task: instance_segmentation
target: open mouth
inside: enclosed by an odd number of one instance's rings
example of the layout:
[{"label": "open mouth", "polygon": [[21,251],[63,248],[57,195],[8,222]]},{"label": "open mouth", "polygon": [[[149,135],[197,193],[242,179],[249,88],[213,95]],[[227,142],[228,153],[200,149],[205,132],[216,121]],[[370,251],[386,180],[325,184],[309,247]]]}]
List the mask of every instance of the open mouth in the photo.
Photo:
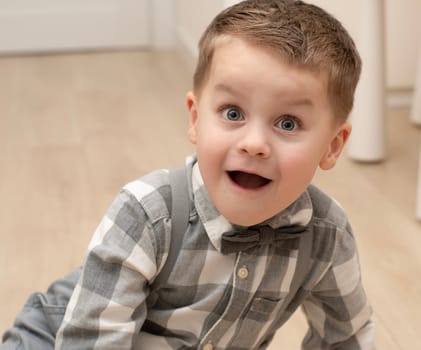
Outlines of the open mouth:
[{"label": "open mouth", "polygon": [[241,171],[229,171],[228,174],[231,180],[239,186],[248,189],[257,189],[262,187],[266,185],[271,182],[271,180],[255,174],[243,172]]}]

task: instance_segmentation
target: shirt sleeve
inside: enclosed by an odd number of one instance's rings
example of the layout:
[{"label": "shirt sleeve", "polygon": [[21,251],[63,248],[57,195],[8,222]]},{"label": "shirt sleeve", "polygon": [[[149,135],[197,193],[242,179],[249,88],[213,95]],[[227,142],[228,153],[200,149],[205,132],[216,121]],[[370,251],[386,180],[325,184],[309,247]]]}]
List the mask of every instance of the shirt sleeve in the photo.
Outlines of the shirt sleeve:
[{"label": "shirt sleeve", "polygon": [[58,332],[55,346],[55,350],[76,349],[80,350],[89,349],[131,349],[136,335],[144,323],[146,316],[146,298],[148,294],[149,285],[156,275],[158,268],[158,263],[163,257],[157,257],[157,251],[161,250],[163,244],[155,233],[154,228],[137,199],[124,189],[116,198],[94,234],[89,246],[82,273],[71,298],[69,302],[63,322]]},{"label": "shirt sleeve", "polygon": [[322,278],[312,291],[309,296],[303,304],[303,309],[309,324],[309,330],[303,341],[303,350],[322,350],[333,349],[344,350],[348,349],[359,350],[374,350],[374,324],[372,320],[372,311],[362,285],[360,269],[355,241],[349,224],[344,232],[337,232],[332,263]]}]

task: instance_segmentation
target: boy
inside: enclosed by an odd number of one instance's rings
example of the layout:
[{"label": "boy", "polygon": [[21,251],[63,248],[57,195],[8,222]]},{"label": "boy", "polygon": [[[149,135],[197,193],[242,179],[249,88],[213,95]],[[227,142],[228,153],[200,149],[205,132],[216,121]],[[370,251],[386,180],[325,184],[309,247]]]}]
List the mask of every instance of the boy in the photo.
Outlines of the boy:
[{"label": "boy", "polygon": [[[310,184],[317,167],[327,170],[334,166],[351,131],[347,118],[352,107],[354,91],[359,78],[361,63],[351,38],[337,21],[317,7],[293,0],[249,0],[229,8],[216,17],[201,37],[199,58],[194,77],[194,89],[186,97],[190,116],[189,139],[196,147],[196,156],[191,158],[186,166],[191,189],[192,208],[190,214],[189,227],[166,285],[157,291],[151,291],[150,286],[161,270],[169,250],[171,220],[169,209],[168,175],[166,171],[156,171],[126,186],[116,199],[96,231],[89,247],[82,273],[68,305],[64,320],[57,334],[55,349],[265,349],[275,332],[301,304],[309,322],[309,330],[303,342],[303,349],[373,349],[373,326],[370,309],[361,282],[355,242],[345,214],[337,204]],[[312,232],[311,248],[306,257],[310,262],[297,290],[291,286],[300,263],[299,240]]]}]

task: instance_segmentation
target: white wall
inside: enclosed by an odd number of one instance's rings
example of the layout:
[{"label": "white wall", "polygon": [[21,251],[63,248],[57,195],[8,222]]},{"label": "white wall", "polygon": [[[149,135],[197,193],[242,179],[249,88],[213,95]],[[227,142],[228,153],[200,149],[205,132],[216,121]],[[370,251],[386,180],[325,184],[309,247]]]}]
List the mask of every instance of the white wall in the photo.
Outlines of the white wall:
[{"label": "white wall", "polygon": [[[421,0],[385,0],[385,43],[386,65],[386,79],[389,90],[412,89],[415,77],[417,48],[421,45],[421,22],[419,18],[421,13]],[[197,42],[206,26],[215,15],[226,6],[239,1],[233,0],[176,0],[176,11],[177,17],[176,26],[177,44],[193,63],[197,54]],[[319,5],[337,17],[349,31],[357,43],[362,34],[358,29],[358,22],[360,15],[360,5],[362,1],[373,1],[371,0],[313,0],[309,2]]]},{"label": "white wall", "polygon": [[386,14],[385,18],[386,36],[387,77],[388,83],[391,87],[400,88],[412,87],[415,81],[416,61],[419,47],[421,49],[421,0],[386,0]]},{"label": "white wall", "polygon": [[176,26],[176,3],[172,0],[150,0],[150,15],[152,19],[150,22],[152,26],[151,31],[151,42],[154,48],[165,48],[172,47],[176,41],[176,34],[174,30]]},{"label": "white wall", "polygon": [[217,13],[219,13],[224,7],[224,0],[176,0],[176,26],[177,44],[182,53],[192,63],[194,62],[197,56],[197,44],[203,31]]}]

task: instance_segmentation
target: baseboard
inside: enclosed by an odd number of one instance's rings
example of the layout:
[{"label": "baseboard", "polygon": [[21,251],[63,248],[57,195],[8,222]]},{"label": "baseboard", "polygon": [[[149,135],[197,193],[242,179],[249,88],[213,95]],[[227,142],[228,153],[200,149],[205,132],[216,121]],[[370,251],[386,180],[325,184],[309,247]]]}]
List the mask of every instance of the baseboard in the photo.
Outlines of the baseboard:
[{"label": "baseboard", "polygon": [[387,90],[386,95],[386,106],[389,108],[410,108],[412,103],[413,97],[413,89],[409,88],[401,89],[397,89],[391,88]]}]

